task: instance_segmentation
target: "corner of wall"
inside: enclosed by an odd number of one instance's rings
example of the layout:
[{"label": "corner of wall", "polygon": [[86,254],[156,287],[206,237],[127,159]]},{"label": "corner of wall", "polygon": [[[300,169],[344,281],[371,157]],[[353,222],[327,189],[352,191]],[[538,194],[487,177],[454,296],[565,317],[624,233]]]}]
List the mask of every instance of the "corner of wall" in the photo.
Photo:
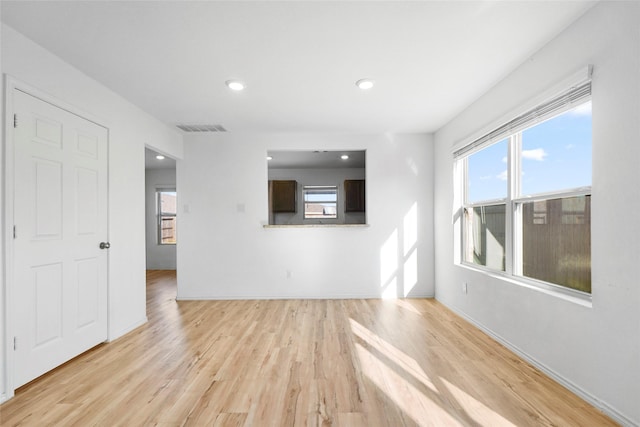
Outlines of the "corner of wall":
[{"label": "corner of wall", "polygon": [[[6,294],[6,286],[4,261],[0,263],[0,323],[2,326],[0,329],[0,403],[7,399],[7,376],[8,372],[7,361],[7,332],[6,328],[8,323],[6,316],[7,301]],[[1,104],[0,111],[0,140],[2,148],[6,146],[5,112],[6,106],[5,95],[5,78],[1,52],[0,53],[0,93],[0,100]],[[5,165],[4,150],[0,150],[0,193],[2,201],[2,207],[6,206],[5,181],[5,176],[6,172]],[[5,246],[4,231],[6,227],[5,220],[5,208],[0,211],[1,222],[0,220],[0,259],[5,260]],[[2,32],[0,26],[0,48],[2,45]]]}]

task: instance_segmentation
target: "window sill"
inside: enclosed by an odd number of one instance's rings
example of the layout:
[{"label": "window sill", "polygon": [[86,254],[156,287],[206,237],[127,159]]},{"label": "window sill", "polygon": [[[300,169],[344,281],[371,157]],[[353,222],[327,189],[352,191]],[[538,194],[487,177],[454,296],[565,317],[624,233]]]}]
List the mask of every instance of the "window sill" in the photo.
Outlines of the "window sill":
[{"label": "window sill", "polygon": [[592,296],[573,291],[569,289],[566,290],[560,289],[554,285],[548,285],[524,278],[513,276],[506,273],[481,268],[474,265],[459,262],[456,266],[469,270],[481,273],[496,279],[539,292],[588,308],[592,308]]},{"label": "window sill", "polygon": [[266,224],[262,227],[266,229],[271,228],[365,228],[369,227],[369,224],[282,224],[276,225]]}]

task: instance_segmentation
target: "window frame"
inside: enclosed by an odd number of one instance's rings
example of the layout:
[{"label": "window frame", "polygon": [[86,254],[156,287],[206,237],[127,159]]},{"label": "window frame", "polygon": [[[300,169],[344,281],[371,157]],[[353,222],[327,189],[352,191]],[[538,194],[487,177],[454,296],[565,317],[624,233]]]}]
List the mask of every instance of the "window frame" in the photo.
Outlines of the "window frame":
[{"label": "window frame", "polygon": [[162,200],[161,193],[175,193],[177,201],[177,193],[175,188],[159,187],[156,190],[156,230],[157,244],[160,246],[169,246],[177,244],[177,235],[176,231],[178,227],[174,226],[174,242],[163,242],[162,231],[163,230],[162,225],[163,218],[167,217],[169,218],[173,218],[174,224],[177,223],[177,202],[176,205],[176,213],[165,213],[162,211],[161,200]]},{"label": "window frame", "polygon": [[[537,193],[526,195],[521,195],[522,147],[522,134],[527,130],[592,101],[591,84],[590,80],[579,86],[588,86],[588,95],[583,95],[574,102],[569,102],[544,116],[513,128],[512,131],[490,132],[454,152],[454,170],[459,167],[461,194],[460,202],[461,208],[459,238],[460,245],[459,264],[489,274],[498,275],[515,282],[590,302],[592,297],[593,288],[590,293],[523,275],[523,203],[554,199],[563,199],[572,197],[589,196],[593,200],[592,185]],[[505,203],[505,269],[499,270],[466,259],[468,239],[467,232],[467,211],[476,207],[497,205]],[[469,192],[468,159],[474,154],[507,138],[507,197],[503,198],[468,202]]]},{"label": "window frame", "polygon": [[[329,220],[334,221],[339,219],[339,189],[337,185],[302,185],[302,203],[303,207],[302,218],[305,221],[318,221]],[[335,217],[307,217],[307,202],[306,198],[308,190],[319,190],[321,189],[330,189],[335,191],[335,201],[331,200],[325,201],[317,201],[309,202],[310,204],[335,203]]]}]

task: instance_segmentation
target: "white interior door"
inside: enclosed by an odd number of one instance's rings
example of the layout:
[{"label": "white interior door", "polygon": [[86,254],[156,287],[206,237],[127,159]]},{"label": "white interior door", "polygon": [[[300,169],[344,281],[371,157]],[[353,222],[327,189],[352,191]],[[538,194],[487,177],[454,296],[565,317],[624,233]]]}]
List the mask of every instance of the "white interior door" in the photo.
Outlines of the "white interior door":
[{"label": "white interior door", "polygon": [[14,90],[14,112],[16,116],[14,131],[14,168],[15,172],[14,209],[15,237],[14,241],[13,322],[15,335],[14,384],[16,388],[26,383],[107,339],[107,250],[100,249],[100,243],[107,241],[107,170],[108,134],[105,128],[18,90]]}]

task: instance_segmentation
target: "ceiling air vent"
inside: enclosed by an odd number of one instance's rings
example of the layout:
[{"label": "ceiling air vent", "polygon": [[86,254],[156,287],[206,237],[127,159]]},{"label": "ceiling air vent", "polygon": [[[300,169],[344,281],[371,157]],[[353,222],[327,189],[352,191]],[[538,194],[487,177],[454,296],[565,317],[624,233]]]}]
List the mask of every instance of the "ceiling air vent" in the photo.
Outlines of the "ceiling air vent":
[{"label": "ceiling air vent", "polygon": [[186,132],[226,132],[226,130],[223,126],[219,125],[198,125],[178,124],[177,127],[182,130]]}]

